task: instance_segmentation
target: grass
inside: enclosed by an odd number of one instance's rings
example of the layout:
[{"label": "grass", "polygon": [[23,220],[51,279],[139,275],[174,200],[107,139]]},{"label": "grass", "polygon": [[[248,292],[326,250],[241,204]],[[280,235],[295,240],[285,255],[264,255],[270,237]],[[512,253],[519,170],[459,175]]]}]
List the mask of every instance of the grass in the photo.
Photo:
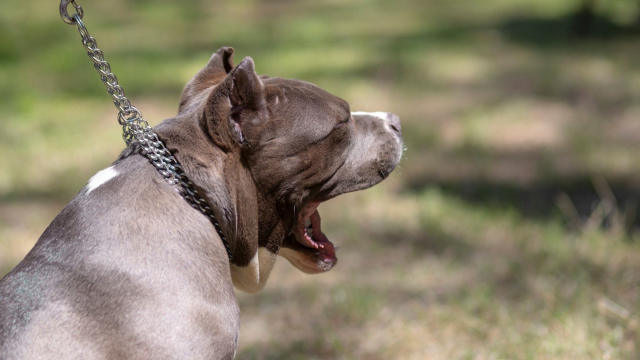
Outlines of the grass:
[{"label": "grass", "polygon": [[[407,152],[401,166],[387,182],[364,192],[346,195],[320,206],[328,237],[340,246],[338,267],[325,275],[307,276],[280,260],[264,292],[253,296],[238,293],[242,311],[239,359],[635,359],[640,355],[640,240],[636,207],[640,192],[640,109],[635,100],[640,97],[640,52],[635,45],[640,37],[631,25],[638,10],[625,1],[601,4],[598,32],[590,39],[576,39],[568,31],[575,2],[519,0],[455,1],[239,1],[223,3],[119,0],[84,4],[86,22],[131,99],[153,125],[175,113],[181,88],[219,46],[235,46],[238,60],[250,54],[260,73],[308,80],[348,100],[355,111],[392,111],[402,116]],[[59,20],[56,7],[39,0],[27,6],[16,0],[4,0],[0,7],[0,153],[4,154],[0,182],[0,274],[6,273],[23,257],[56,214],[95,172],[111,163],[123,146],[112,105],[81,47],[76,31]],[[597,203],[614,198],[620,210],[597,222]],[[567,199],[576,212],[567,222],[559,198]],[[603,199],[600,178],[613,195]],[[617,222],[626,208],[624,227]]]}]

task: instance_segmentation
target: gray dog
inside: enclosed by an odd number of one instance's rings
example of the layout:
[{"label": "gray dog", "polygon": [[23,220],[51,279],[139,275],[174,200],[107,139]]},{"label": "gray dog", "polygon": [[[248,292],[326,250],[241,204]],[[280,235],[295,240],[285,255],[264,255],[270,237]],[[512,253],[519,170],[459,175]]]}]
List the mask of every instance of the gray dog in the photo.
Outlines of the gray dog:
[{"label": "gray dog", "polygon": [[337,262],[333,245],[322,232],[317,205],[338,195],[371,187],[386,178],[399,162],[403,149],[399,117],[388,113],[351,113],[348,103],[307,82],[256,75],[252,58],[246,58],[236,67],[233,63],[233,48],[221,48],[184,89],[177,116],[161,123],[154,129],[183,166],[185,172],[213,209],[234,256],[231,263],[221,240],[208,218],[190,206],[146,159],[138,146],[130,145],[110,167],[97,173],[53,221],[24,260],[0,281],[0,359],[233,359],[238,343],[239,309],[233,288],[255,293],[264,287],[278,254],[306,273],[328,272]]}]

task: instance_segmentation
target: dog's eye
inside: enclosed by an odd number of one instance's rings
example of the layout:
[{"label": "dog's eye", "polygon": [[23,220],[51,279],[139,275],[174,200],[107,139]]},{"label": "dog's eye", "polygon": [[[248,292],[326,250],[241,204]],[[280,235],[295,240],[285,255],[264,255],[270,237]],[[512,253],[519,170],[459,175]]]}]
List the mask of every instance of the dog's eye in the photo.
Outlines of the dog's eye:
[{"label": "dog's eye", "polygon": [[335,127],[338,127],[343,125],[348,124],[352,117],[349,114],[349,116],[343,119],[339,122],[337,123]]}]

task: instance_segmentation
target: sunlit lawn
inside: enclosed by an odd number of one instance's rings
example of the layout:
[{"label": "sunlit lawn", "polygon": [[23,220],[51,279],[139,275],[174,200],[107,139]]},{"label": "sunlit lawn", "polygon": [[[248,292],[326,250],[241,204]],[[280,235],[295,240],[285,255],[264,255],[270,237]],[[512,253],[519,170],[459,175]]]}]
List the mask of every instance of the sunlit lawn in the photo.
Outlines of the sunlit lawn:
[{"label": "sunlit lawn", "polygon": [[[153,125],[175,113],[181,88],[219,46],[235,46],[237,62],[250,54],[259,73],[308,80],[349,101],[353,110],[395,112],[401,116],[408,150],[400,168],[385,183],[364,192],[346,195],[319,207],[327,234],[340,247],[338,267],[325,275],[303,275],[281,259],[265,290],[258,295],[239,294],[242,312],[239,359],[636,359],[640,354],[640,239],[637,233],[637,200],[640,193],[640,51],[636,45],[640,36],[625,34],[579,41],[562,32],[572,2],[522,0],[458,1],[239,1],[226,3],[117,0],[106,2],[81,2],[86,12],[85,20],[134,104]],[[0,274],[6,273],[23,257],[56,214],[95,172],[109,165],[123,148],[114,109],[82,48],[75,29],[60,22],[56,4],[40,0],[27,4],[17,0],[0,1],[0,210]],[[634,8],[615,7],[605,9],[616,25],[627,23]]]}]

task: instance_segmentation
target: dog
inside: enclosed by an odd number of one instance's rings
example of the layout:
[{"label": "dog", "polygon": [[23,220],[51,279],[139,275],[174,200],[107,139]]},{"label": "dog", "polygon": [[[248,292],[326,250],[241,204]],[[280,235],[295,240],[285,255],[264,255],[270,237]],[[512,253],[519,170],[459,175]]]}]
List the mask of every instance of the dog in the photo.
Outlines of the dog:
[{"label": "dog", "polygon": [[265,286],[278,254],[306,273],[320,273],[332,269],[337,261],[335,248],[322,231],[318,205],[341,194],[369,188],[385,179],[400,161],[403,149],[400,120],[395,114],[351,112],[348,103],[310,83],[298,80],[256,75],[253,59],[247,57],[235,67],[232,48],[226,47],[215,52],[205,67],[185,86],[177,115],[153,128],[181,164],[187,176],[211,206],[233,253],[231,262],[218,233],[206,216],[190,206],[150,163],[138,145],[130,145],[110,167],[97,173],[50,224],[28,255],[0,281],[0,359],[233,359],[237,350],[240,313],[233,287],[253,294]]}]

